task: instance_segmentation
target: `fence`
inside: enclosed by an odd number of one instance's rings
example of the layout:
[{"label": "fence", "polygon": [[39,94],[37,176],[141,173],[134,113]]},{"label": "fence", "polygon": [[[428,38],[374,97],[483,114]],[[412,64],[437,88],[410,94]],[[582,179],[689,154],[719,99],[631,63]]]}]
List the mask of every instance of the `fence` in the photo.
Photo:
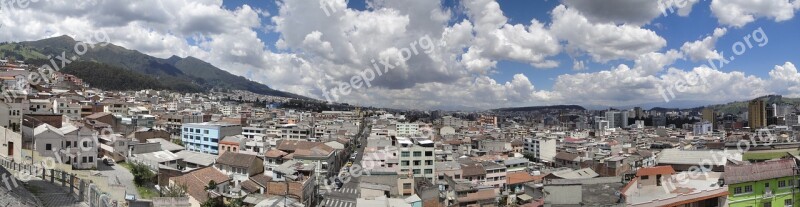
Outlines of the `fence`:
[{"label": "fence", "polygon": [[0,164],[11,171],[15,171],[32,176],[34,176],[52,184],[68,190],[71,195],[80,202],[86,203],[91,207],[115,207],[119,206],[118,202],[109,198],[108,194],[104,193],[93,183],[81,179],[74,174],[69,174],[63,171],[53,169],[49,169],[38,166],[19,163],[6,159],[0,159]]}]

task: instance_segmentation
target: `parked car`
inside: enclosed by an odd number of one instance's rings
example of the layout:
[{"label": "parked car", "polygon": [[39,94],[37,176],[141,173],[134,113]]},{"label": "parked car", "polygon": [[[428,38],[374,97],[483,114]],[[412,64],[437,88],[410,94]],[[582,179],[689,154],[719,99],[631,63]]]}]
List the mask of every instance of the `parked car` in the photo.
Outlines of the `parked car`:
[{"label": "parked car", "polygon": [[113,166],[115,163],[115,161],[113,159],[109,158],[104,158],[103,161],[103,163],[109,166]]}]

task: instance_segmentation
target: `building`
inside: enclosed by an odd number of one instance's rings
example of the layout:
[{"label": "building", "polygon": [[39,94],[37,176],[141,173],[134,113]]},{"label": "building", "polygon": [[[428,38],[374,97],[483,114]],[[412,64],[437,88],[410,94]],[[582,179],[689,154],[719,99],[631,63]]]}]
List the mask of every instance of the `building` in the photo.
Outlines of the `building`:
[{"label": "building", "polygon": [[756,100],[749,101],[748,108],[748,124],[751,129],[756,129],[761,128],[766,126],[767,118],[765,108],[765,104],[763,100]]},{"label": "building", "polygon": [[716,125],[716,115],[714,109],[709,107],[705,107],[702,111],[702,121],[711,123],[713,128],[714,125],[715,127]]},{"label": "building", "polygon": [[557,139],[552,138],[540,137],[535,138],[525,138],[524,147],[525,153],[531,154],[535,160],[530,161],[539,162],[553,162],[556,154],[556,145]]},{"label": "building", "polygon": [[435,170],[434,142],[426,139],[418,139],[396,138],[397,146],[400,153],[399,159],[400,163],[398,174],[413,174],[413,177],[419,177],[426,178],[432,182],[434,182],[437,177]]},{"label": "building", "polygon": [[728,187],[729,194],[728,199],[729,206],[734,207],[757,206],[798,206],[797,200],[793,194],[796,190],[791,189],[796,185],[795,181],[794,170],[796,163],[794,159],[781,159],[777,160],[755,163],[730,164],[725,167],[725,174],[723,178]]},{"label": "building", "polygon": [[183,142],[186,149],[190,151],[201,152],[211,154],[219,154],[219,143],[221,139],[227,136],[239,135],[242,131],[242,127],[238,125],[223,123],[206,122],[202,123],[187,123],[182,125],[181,136]]},{"label": "building", "polygon": [[701,206],[706,207],[725,206],[728,194],[728,189],[719,183],[723,173],[717,172],[708,172],[704,173],[690,172],[684,172],[676,173],[674,169],[670,166],[658,166],[660,167],[642,168],[637,171],[635,177],[626,184],[620,191],[627,206],[635,207],[666,206]]},{"label": "building", "polygon": [[397,123],[396,126],[396,130],[397,136],[413,136],[419,134],[419,124],[415,123]]},{"label": "building", "polygon": [[706,135],[710,135],[713,131],[713,126],[710,122],[704,121],[702,122],[698,122],[693,125],[693,135],[697,136]]}]

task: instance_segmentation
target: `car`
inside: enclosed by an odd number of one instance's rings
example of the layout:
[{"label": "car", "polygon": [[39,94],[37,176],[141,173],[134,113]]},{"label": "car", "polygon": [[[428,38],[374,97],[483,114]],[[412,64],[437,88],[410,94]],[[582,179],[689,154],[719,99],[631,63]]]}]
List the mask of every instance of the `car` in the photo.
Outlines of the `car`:
[{"label": "car", "polygon": [[109,158],[104,158],[103,161],[103,163],[109,166],[113,166],[115,163],[115,161],[113,159]]}]

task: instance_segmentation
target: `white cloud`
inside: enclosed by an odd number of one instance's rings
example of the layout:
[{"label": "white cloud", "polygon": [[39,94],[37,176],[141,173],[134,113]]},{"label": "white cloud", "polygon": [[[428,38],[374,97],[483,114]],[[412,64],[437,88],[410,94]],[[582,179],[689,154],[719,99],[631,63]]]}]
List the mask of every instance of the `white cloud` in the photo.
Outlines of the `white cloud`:
[{"label": "white cloud", "polygon": [[649,23],[654,19],[660,16],[669,15],[676,11],[679,16],[688,16],[694,5],[700,0],[652,0],[648,1],[636,0],[605,0],[601,1],[571,0],[561,0],[564,4],[579,11],[583,14],[591,21],[597,23],[605,23],[612,22],[618,24],[624,24],[643,25]]},{"label": "white cloud", "polygon": [[793,18],[795,10],[800,9],[800,3],[796,0],[712,0],[711,5],[711,12],[717,17],[720,24],[729,25],[735,27],[742,27],[747,24],[756,20],[756,18],[763,17],[772,19],[776,22],[786,21]]},{"label": "white cloud", "polygon": [[567,41],[570,48],[587,52],[595,61],[602,62],[619,59],[635,59],[638,55],[657,51],[666,45],[666,40],[661,37],[652,31],[631,25],[617,25],[610,23],[592,23],[578,11],[560,4],[552,12],[553,22],[551,26],[552,33],[560,39]]},{"label": "white cloud", "polygon": [[684,43],[681,47],[681,51],[687,55],[692,61],[704,61],[712,59],[717,59],[724,58],[714,49],[717,41],[720,37],[724,36],[728,29],[722,28],[716,28],[712,34],[704,38],[704,39],[692,42],[688,42]]},{"label": "white cloud", "polygon": [[528,26],[520,24],[511,25],[507,23],[507,19],[503,14],[497,2],[492,0],[477,0],[475,1],[464,1],[468,16],[474,24],[475,37],[467,53],[463,58],[470,68],[477,71],[484,71],[495,65],[492,61],[503,60],[510,60],[528,63],[536,68],[548,68],[557,67],[559,63],[548,58],[560,53],[561,47],[557,39],[546,29],[544,24],[535,19],[531,20]]}]

